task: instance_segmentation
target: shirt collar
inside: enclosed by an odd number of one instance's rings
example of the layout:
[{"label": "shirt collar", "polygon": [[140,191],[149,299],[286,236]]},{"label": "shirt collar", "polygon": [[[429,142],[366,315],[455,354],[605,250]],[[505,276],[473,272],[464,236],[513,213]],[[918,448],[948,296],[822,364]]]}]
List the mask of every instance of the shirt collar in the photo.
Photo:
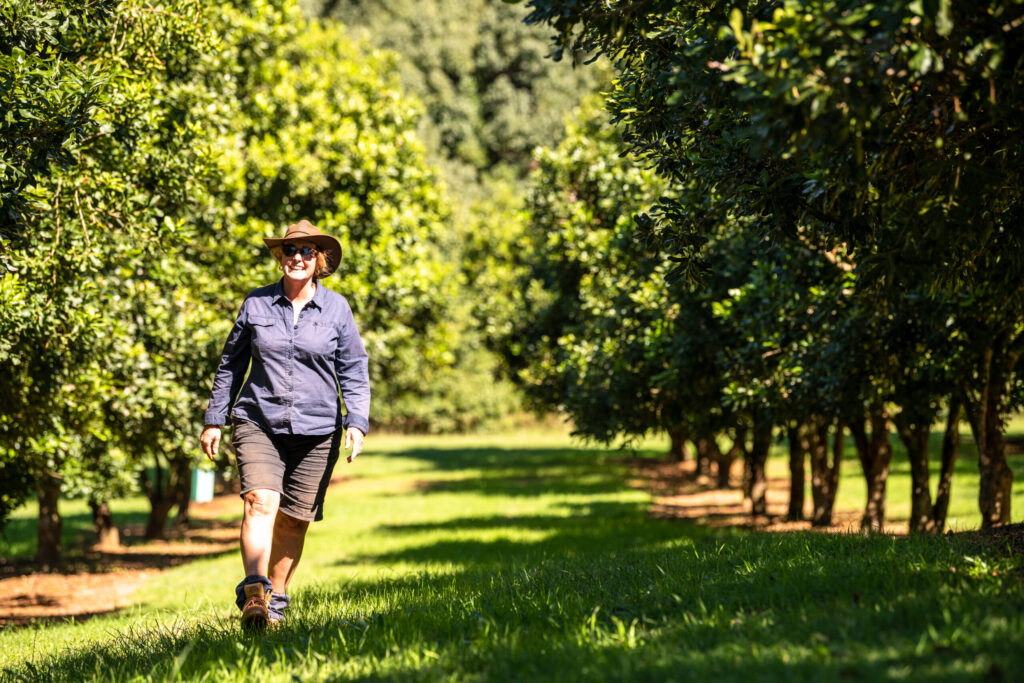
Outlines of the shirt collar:
[{"label": "shirt collar", "polygon": [[316,283],[316,290],[313,298],[309,303],[322,310],[325,296],[325,288],[322,283],[320,283],[318,278],[314,278],[314,282]]},{"label": "shirt collar", "polygon": [[[312,305],[322,310],[325,296],[325,287],[320,283],[318,278],[313,278],[316,283],[316,289],[313,299],[306,305]],[[292,304],[285,294],[283,286],[283,277],[277,281],[274,289],[275,299],[275,303],[282,303],[290,305]]]}]

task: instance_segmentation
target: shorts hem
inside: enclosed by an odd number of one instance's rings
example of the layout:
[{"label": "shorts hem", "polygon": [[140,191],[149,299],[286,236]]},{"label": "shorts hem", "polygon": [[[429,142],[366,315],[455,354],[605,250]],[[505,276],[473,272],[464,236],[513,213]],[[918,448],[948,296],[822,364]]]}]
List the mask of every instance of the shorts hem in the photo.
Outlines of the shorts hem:
[{"label": "shorts hem", "polygon": [[269,490],[277,493],[282,496],[284,495],[283,491],[277,488],[256,485],[243,488],[238,495],[243,498],[246,493],[257,490]]},{"label": "shorts hem", "polygon": [[279,509],[279,513],[282,513],[294,519],[311,523],[317,521],[319,521],[323,518],[318,519],[315,512],[305,513],[301,513],[291,510],[287,510],[282,507]]}]

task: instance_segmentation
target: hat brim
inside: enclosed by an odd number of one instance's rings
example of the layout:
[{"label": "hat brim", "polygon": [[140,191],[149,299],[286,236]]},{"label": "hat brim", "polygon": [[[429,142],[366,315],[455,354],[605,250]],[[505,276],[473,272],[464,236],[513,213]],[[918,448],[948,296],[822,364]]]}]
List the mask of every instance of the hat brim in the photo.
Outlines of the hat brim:
[{"label": "hat brim", "polygon": [[326,277],[335,272],[340,264],[342,256],[342,247],[337,239],[328,235],[321,234],[312,236],[300,235],[295,235],[291,237],[277,238],[263,238],[268,248],[278,247],[285,244],[304,241],[313,243],[318,249],[324,253],[327,263],[328,272],[320,277]]}]

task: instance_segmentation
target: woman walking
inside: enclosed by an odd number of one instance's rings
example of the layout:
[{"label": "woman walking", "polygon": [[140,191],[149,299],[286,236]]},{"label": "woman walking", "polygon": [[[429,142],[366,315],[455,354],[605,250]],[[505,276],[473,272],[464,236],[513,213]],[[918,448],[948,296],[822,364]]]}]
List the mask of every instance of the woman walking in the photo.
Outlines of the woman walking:
[{"label": "woman walking", "polygon": [[323,519],[323,501],[340,449],[343,434],[349,464],[360,454],[369,426],[369,388],[367,356],[346,298],[324,287],[320,280],[335,272],[343,254],[338,240],[325,234],[305,219],[289,227],[283,238],[264,240],[284,274],[278,282],[253,290],[246,297],[224,347],[214,380],[201,438],[202,451],[212,460],[218,451],[222,427],[230,420],[244,507],[240,541],[245,577],[236,588],[236,603],[242,611],[242,626],[255,629],[279,623],[289,602],[287,590],[301,555],[308,523]]}]

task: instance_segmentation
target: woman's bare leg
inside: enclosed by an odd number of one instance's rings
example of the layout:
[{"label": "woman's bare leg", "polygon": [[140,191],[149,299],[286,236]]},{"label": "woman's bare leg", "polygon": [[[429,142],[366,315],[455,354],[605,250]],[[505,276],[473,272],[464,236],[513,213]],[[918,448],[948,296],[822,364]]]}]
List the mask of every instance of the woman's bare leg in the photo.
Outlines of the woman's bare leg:
[{"label": "woman's bare leg", "polygon": [[293,518],[282,512],[278,512],[273,529],[273,542],[270,554],[269,569],[269,577],[273,585],[274,592],[284,594],[293,575],[302,553],[305,536],[310,522]]},{"label": "woman's bare leg", "polygon": [[258,489],[244,493],[244,513],[241,530],[240,540],[242,559],[246,575],[268,575],[274,531],[280,500],[280,494],[274,491],[265,489]]}]

